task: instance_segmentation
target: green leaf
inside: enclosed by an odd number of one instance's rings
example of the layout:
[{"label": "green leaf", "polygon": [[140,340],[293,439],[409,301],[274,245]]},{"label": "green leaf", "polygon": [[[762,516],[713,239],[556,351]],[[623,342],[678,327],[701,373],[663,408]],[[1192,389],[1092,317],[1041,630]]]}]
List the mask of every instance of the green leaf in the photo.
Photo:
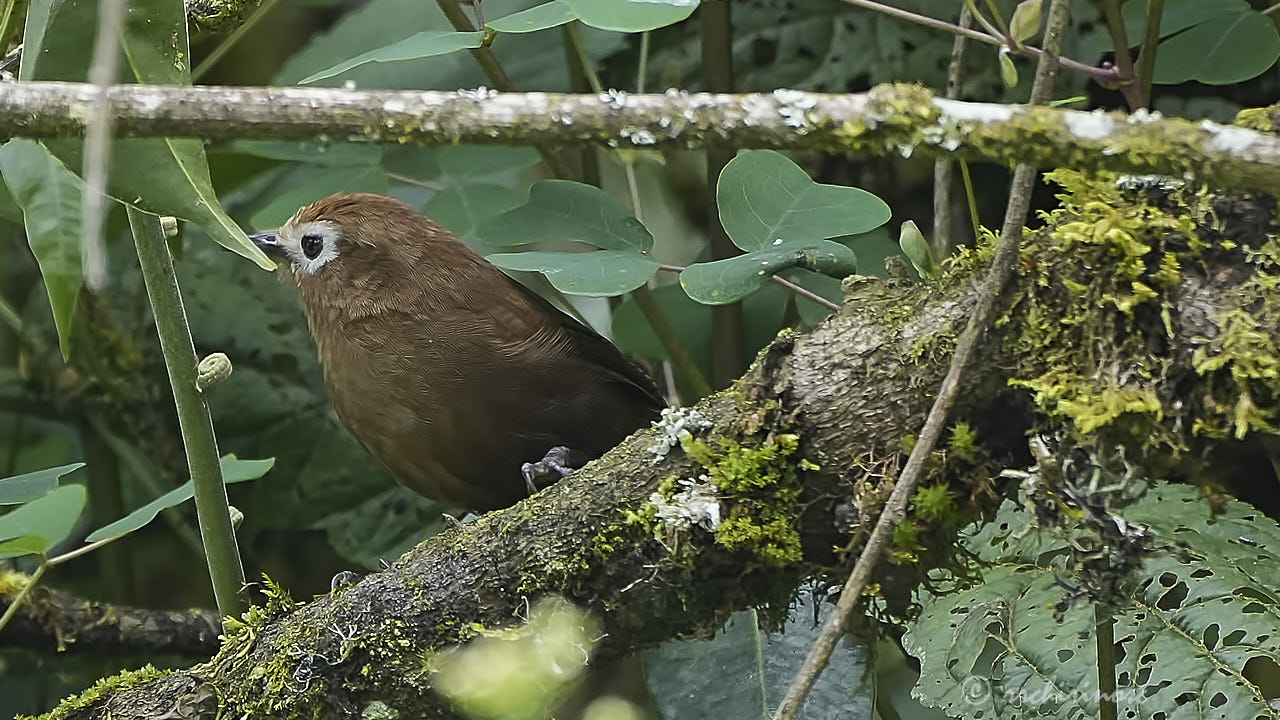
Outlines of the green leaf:
[{"label": "green leaf", "polygon": [[481,225],[478,231],[479,239],[494,247],[508,247],[541,242],[571,241],[584,243],[605,250],[648,252],[654,239],[647,229],[613,196],[594,186],[563,180],[541,180],[533,185],[528,202]]},{"label": "green leaf", "polygon": [[1251,79],[1270,69],[1280,57],[1280,35],[1270,20],[1261,13],[1247,9],[1243,12],[1227,15],[1218,15],[1177,34],[1159,45],[1153,82],[1164,84],[1179,84],[1193,80],[1212,85],[1229,85]]},{"label": "green leaf", "polygon": [[43,554],[70,535],[86,501],[86,492],[83,486],[74,484],[56,488],[47,494],[18,507],[0,518],[0,551],[0,559],[29,554]]},{"label": "green leaf", "polygon": [[511,34],[532,32],[562,25],[575,20],[576,16],[570,7],[560,2],[551,1],[529,9],[490,21],[486,26],[498,32]]},{"label": "green leaf", "polygon": [[856,256],[848,247],[831,241],[819,241],[815,243],[788,243],[727,259],[691,265],[680,274],[680,283],[691,298],[703,304],[722,305],[738,301],[768,283],[771,276],[783,270],[798,266],[835,276],[852,274],[856,268]]},{"label": "green leaf", "polygon": [[1015,87],[1018,83],[1019,76],[1016,65],[1010,53],[1007,48],[1001,47],[998,53],[998,59],[1002,81],[1006,87],[1011,88]]},{"label": "green leaf", "polygon": [[273,196],[270,202],[251,216],[249,223],[256,228],[277,228],[301,207],[335,193],[366,192],[386,193],[388,188],[387,176],[381,168],[376,166],[317,167],[309,170],[306,181],[292,186]]},{"label": "green leaf", "polygon": [[70,336],[76,302],[83,278],[80,246],[81,228],[82,182],[36,141],[16,138],[0,147],[0,170],[16,201],[23,211],[28,243],[38,263],[51,306],[63,359],[68,359],[70,351]]},{"label": "green leaf", "polygon": [[[1202,717],[1211,705],[1213,717],[1277,717],[1264,698],[1269,697],[1267,673],[1256,670],[1277,665],[1280,654],[1280,525],[1242,501],[1232,499],[1222,513],[1214,513],[1194,486],[1156,484],[1119,515],[1148,527],[1156,549],[1145,556],[1135,574],[1130,606],[1114,614],[1119,716]],[[992,522],[974,528],[965,545],[991,567],[983,571],[982,583],[960,592],[926,596],[921,614],[902,641],[909,652],[923,662],[915,693],[923,702],[968,717],[1038,716],[1087,717],[1098,715],[1097,664],[1094,608],[1086,601],[1066,597],[1076,578],[1064,575],[1061,559],[1069,544],[1060,531],[1040,527],[1032,513],[1007,501]],[[1066,608],[1059,623],[1053,616],[1058,606]]]},{"label": "green leaf", "polygon": [[437,162],[442,173],[457,179],[477,179],[517,171],[537,164],[540,160],[537,151],[529,147],[512,147],[462,144],[464,145],[447,145],[437,149]]},{"label": "green leaf", "polygon": [[0,479],[0,505],[8,505],[24,503],[43,496],[56,487],[60,478],[84,466],[84,463],[73,463],[57,467],[45,469],[6,478]]},{"label": "green leaf", "polygon": [[1009,24],[1010,34],[1015,41],[1019,43],[1027,42],[1039,32],[1041,20],[1041,0],[1023,0],[1016,6]]},{"label": "green leaf", "polygon": [[624,294],[646,283],[658,269],[659,264],[651,258],[631,250],[601,250],[578,253],[539,251],[516,253],[501,253],[489,255],[487,259],[498,267],[510,270],[542,272],[559,291],[569,294],[596,297],[609,297]]},{"label": "green leaf", "polygon": [[520,205],[523,198],[519,192],[506,186],[489,183],[459,182],[448,186],[430,198],[425,207],[425,213],[434,220],[443,225],[464,241],[472,240],[480,224],[495,216]]},{"label": "green leaf", "polygon": [[905,221],[900,228],[899,245],[903,252],[921,277],[925,279],[934,277],[937,271],[937,267],[930,248],[922,233],[913,221]]},{"label": "green leaf", "polygon": [[604,30],[624,32],[642,32],[670,25],[685,19],[697,8],[697,0],[557,0],[570,8],[584,24]]},{"label": "green leaf", "polygon": [[[137,530],[148,524],[163,510],[181,504],[194,496],[193,483],[189,480],[182,485],[167,492],[150,502],[136,509],[124,517],[94,531],[86,537],[85,542],[90,543],[109,538],[123,535]],[[220,463],[224,484],[230,484],[259,478],[274,466],[274,458],[259,460],[239,460],[233,453],[220,458]]]},{"label": "green leaf", "polygon": [[479,31],[465,32],[427,31],[418,33],[399,42],[363,53],[324,70],[312,74],[302,79],[300,84],[308,84],[324,79],[336,76],[361,65],[374,62],[391,62],[418,59],[451,53],[464,49],[479,48],[483,41],[484,33]]},{"label": "green leaf", "polygon": [[[202,141],[194,138],[164,138],[156,139],[113,139],[109,159],[108,194],[152,214],[176,216],[199,224],[216,242],[270,270],[276,267],[223,211],[210,183],[208,165]],[[20,77],[25,80],[84,82],[89,67],[97,22],[98,0],[32,0],[25,39],[35,51],[23,55]],[[124,27],[122,82],[187,86],[191,84],[186,19],[182,0],[147,0],[131,4]],[[47,141],[46,146],[70,168],[82,168],[82,141],[76,140]]]},{"label": "green leaf", "polygon": [[766,150],[740,151],[725,167],[720,176],[716,192],[721,222],[735,245],[748,252],[771,246],[777,241],[811,240],[866,232],[885,223],[890,217],[889,207],[875,195],[857,188],[814,183],[803,170],[782,154]]}]

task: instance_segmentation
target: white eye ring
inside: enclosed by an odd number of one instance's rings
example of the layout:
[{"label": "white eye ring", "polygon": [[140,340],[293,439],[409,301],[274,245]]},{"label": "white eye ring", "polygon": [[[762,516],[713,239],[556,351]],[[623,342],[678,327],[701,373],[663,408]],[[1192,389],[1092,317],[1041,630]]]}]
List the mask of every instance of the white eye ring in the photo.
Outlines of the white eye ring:
[{"label": "white eye ring", "polygon": [[287,227],[281,234],[284,240],[283,244],[294,270],[307,275],[313,275],[329,262],[339,256],[338,246],[339,230],[331,224],[323,221],[315,221],[296,226]]}]

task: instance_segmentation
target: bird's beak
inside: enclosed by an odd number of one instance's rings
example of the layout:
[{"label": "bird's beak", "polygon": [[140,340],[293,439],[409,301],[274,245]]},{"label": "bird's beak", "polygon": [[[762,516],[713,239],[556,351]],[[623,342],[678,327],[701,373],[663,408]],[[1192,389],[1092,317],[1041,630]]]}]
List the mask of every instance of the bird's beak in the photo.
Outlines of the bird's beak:
[{"label": "bird's beak", "polygon": [[270,256],[281,258],[285,257],[285,253],[278,236],[276,232],[267,232],[251,235],[248,237],[255,245],[265,253]]}]

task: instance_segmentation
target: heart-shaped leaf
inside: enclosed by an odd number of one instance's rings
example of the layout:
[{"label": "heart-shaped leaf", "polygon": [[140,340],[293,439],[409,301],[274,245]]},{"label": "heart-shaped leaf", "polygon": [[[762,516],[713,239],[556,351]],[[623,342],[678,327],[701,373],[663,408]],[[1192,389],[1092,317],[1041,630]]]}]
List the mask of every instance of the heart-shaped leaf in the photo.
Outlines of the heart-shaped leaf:
[{"label": "heart-shaped leaf", "polygon": [[685,19],[697,8],[698,0],[556,0],[568,6],[584,24],[604,30],[624,32],[643,32],[670,25]]},{"label": "heart-shaped leaf", "polygon": [[1217,15],[1170,38],[1159,45],[1153,82],[1164,84],[1179,84],[1193,80],[1212,85],[1234,84],[1256,77],[1272,67],[1280,56],[1280,35],[1271,21],[1261,13],[1246,8],[1241,12]]},{"label": "heart-shaped leaf", "polygon": [[[124,517],[96,530],[86,537],[86,542],[90,543],[136,531],[148,524],[163,510],[180,504],[192,498],[194,493],[192,482],[189,480],[182,485],[167,492],[150,502],[136,509]],[[233,453],[220,459],[224,484],[237,483],[261,477],[274,466],[274,458],[259,460],[240,460]]]},{"label": "heart-shaped leaf", "polygon": [[887,222],[890,216],[889,207],[876,196],[857,188],[814,183],[803,170],[782,154],[765,150],[740,151],[723,169],[717,185],[717,200],[721,222],[735,245],[748,252],[771,246],[780,241],[784,243],[803,239],[828,238],[866,232]]},{"label": "heart-shaped leaf", "polygon": [[510,270],[542,272],[558,290],[568,294],[595,297],[608,297],[620,295],[635,289],[646,283],[658,269],[659,264],[650,258],[632,250],[602,250],[580,253],[537,251],[518,253],[501,253],[489,255],[487,259],[495,265]]},{"label": "heart-shaped leaf", "polygon": [[487,27],[501,33],[527,33],[563,25],[576,19],[576,15],[570,7],[560,2],[551,1],[526,10],[493,20],[487,23]]},{"label": "heart-shaped leaf", "polygon": [[23,505],[0,518],[0,559],[30,554],[44,554],[52,547],[69,536],[85,504],[86,495],[84,486],[74,484],[56,488],[47,494]]},{"label": "heart-shaped leaf", "polygon": [[575,241],[605,250],[621,250],[646,253],[653,245],[653,237],[645,227],[613,196],[594,186],[564,180],[542,180],[533,185],[528,202],[481,225],[477,233],[482,242],[494,247],[509,247],[541,242]]},{"label": "heart-shaped leaf", "polygon": [[77,297],[83,278],[80,245],[83,191],[82,181],[65,167],[40,144],[30,140],[15,138],[0,148],[0,170],[17,204],[22,208],[28,243],[38,263],[50,303],[64,360],[69,357],[71,327]]},{"label": "heart-shaped leaf", "polygon": [[492,217],[519,205],[521,201],[520,193],[510,187],[489,183],[459,182],[448,186],[431,197],[424,209],[427,215],[449,229],[459,238],[467,242],[473,240],[478,226]]},{"label": "heart-shaped leaf", "polygon": [[48,494],[56,486],[60,478],[84,466],[84,463],[72,463],[65,465],[1,479],[0,480],[0,505],[10,505],[28,502]]},{"label": "heart-shaped leaf", "polygon": [[366,52],[306,77],[301,80],[300,84],[308,84],[338,75],[359,66],[373,62],[390,62],[410,60],[446,54],[464,49],[479,48],[483,41],[484,33],[477,31],[463,32],[427,31],[418,33],[398,42]]},{"label": "heart-shaped leaf", "polygon": [[[108,194],[149,213],[177,216],[199,224],[216,242],[270,270],[276,267],[223,211],[212,188],[203,143],[197,138],[113,139],[109,159]],[[90,66],[98,8],[98,0],[31,0],[23,46],[31,50],[22,57],[20,79],[83,82]],[[189,49],[183,0],[148,0],[131,3],[124,26],[122,82],[190,86]],[[82,167],[82,140],[52,140],[44,144],[73,171]]]},{"label": "heart-shaped leaf", "polygon": [[691,298],[704,304],[721,305],[738,301],[766,284],[772,275],[791,267],[802,267],[828,275],[841,276],[853,273],[856,268],[856,256],[847,246],[829,240],[810,243],[789,243],[727,259],[691,265],[680,274],[680,283]]}]

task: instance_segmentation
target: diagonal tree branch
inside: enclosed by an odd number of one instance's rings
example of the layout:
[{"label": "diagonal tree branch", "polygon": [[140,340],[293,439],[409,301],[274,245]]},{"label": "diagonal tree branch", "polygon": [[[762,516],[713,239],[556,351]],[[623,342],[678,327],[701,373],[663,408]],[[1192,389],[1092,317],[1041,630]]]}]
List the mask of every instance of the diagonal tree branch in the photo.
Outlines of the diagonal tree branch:
[{"label": "diagonal tree branch", "polygon": [[[880,86],[864,94],[828,95],[788,90],[738,95],[697,93],[569,95],[538,93],[499,93],[487,90],[444,92],[386,92],[309,88],[167,87],[134,85],[114,87],[109,93],[116,133],[128,136],[193,136],[213,140],[248,138],[344,140],[429,144],[460,142],[559,145],[599,144],[637,149],[733,146],[820,150],[872,155],[921,153],[985,159],[1004,164],[1111,170],[1198,178],[1220,187],[1267,190],[1280,186],[1280,139],[1237,127],[1136,113],[1132,115],[973,103],[935,98],[926,89],[910,86]],[[12,83],[0,95],[0,135],[42,137],[82,136],[95,93],[91,85],[52,83]]]}]

